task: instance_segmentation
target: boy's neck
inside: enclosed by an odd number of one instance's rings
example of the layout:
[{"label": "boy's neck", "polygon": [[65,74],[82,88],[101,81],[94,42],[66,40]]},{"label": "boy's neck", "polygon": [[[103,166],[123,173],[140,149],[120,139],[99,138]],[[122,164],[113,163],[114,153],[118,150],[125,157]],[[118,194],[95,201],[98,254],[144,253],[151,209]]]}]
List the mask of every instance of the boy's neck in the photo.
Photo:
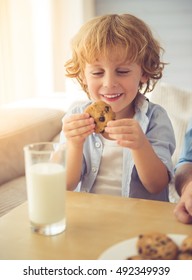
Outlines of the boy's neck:
[{"label": "boy's neck", "polygon": [[130,106],[130,105],[125,108],[121,111],[117,113],[116,114],[116,119],[132,118],[134,117],[135,113],[135,108],[133,104]]}]

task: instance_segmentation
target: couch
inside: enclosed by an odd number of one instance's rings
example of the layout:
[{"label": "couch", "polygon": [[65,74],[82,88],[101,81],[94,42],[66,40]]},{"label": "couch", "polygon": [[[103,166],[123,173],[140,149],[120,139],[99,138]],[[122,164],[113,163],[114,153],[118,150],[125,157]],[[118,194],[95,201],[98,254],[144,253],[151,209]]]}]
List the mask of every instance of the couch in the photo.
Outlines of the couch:
[{"label": "couch", "polygon": [[[189,119],[192,118],[192,91],[184,89],[165,83],[158,83],[155,88],[153,92],[149,93],[147,96],[149,100],[160,105],[165,108],[169,116],[172,123],[175,134],[176,142],[176,148],[172,158],[174,166],[177,162],[179,158],[181,151],[183,141],[185,132],[188,124]],[[174,186],[174,180],[170,185],[170,201],[174,203],[178,201],[179,197],[176,192]]]},{"label": "couch", "polygon": [[[45,141],[58,141],[61,128],[61,120],[65,112],[56,108],[29,108],[14,108],[0,109],[0,216],[5,214],[26,200],[26,189],[25,185],[23,147],[27,144],[34,142]],[[192,117],[192,92],[181,89],[167,84],[159,83],[153,92],[148,94],[147,97],[153,102],[162,105],[167,111],[172,123],[175,132],[176,140],[176,149],[172,159],[175,166],[181,150],[183,138],[189,118]],[[179,198],[174,189],[174,181],[170,185],[170,202],[177,202]]]},{"label": "couch", "polygon": [[27,197],[26,194],[26,188],[25,179],[23,147],[30,143],[48,141],[58,141],[62,124],[61,120],[64,115],[64,111],[54,108],[21,108],[15,107],[17,108],[0,108],[0,216],[4,215],[12,209],[25,201]]}]

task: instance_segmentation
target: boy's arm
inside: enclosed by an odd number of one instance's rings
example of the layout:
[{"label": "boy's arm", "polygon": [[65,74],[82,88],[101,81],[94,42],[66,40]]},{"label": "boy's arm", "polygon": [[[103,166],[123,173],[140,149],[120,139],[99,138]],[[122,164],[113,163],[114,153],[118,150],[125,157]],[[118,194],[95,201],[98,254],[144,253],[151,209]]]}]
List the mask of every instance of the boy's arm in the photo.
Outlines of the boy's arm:
[{"label": "boy's arm", "polygon": [[81,147],[77,147],[69,144],[68,142],[67,147],[66,163],[67,169],[66,182],[66,186],[67,190],[74,190],[77,186],[80,180],[81,176],[82,167],[83,161],[83,146]]},{"label": "boy's arm", "polygon": [[107,127],[105,130],[111,138],[116,139],[119,145],[130,149],[132,154],[133,159],[140,179],[142,183],[148,192],[153,193],[158,193],[168,186],[169,180],[169,172],[167,167],[162,161],[153,148],[147,137],[144,133],[137,120],[133,119],[121,119],[115,121],[109,122]]},{"label": "boy's arm", "polygon": [[159,158],[154,151],[152,147],[147,138],[146,138],[144,144],[141,149],[132,150],[132,153],[136,168],[140,179],[142,183],[145,187],[150,193],[157,193],[161,191],[168,185],[169,181],[169,176],[167,168],[164,164]]},{"label": "boy's arm", "polygon": [[89,117],[91,116],[87,113],[80,114],[76,114],[69,116],[63,120],[63,125],[62,129],[65,136],[67,148],[66,161],[67,174],[66,177],[66,186],[68,190],[74,190],[77,186],[80,180],[81,176],[83,160],[83,149],[84,143],[87,137],[94,132],[95,125],[94,123],[94,119]]}]

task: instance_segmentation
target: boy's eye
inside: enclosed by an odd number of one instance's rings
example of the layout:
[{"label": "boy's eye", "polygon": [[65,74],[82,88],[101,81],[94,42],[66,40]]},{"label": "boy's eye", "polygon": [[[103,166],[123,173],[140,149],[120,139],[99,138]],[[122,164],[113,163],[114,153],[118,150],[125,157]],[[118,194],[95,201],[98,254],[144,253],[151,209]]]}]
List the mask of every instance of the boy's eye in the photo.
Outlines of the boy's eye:
[{"label": "boy's eye", "polygon": [[127,74],[131,71],[127,70],[117,70],[117,73],[122,74]]},{"label": "boy's eye", "polygon": [[97,71],[90,73],[95,76],[100,75],[104,74],[103,73],[102,71]]}]

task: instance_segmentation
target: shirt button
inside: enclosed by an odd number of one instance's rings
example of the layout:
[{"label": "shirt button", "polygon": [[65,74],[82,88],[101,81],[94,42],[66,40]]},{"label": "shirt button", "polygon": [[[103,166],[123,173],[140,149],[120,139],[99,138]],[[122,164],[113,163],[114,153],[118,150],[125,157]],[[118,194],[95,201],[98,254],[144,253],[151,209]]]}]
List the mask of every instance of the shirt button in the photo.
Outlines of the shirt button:
[{"label": "shirt button", "polygon": [[97,169],[96,167],[92,167],[92,172],[95,173],[96,173]]},{"label": "shirt button", "polygon": [[98,148],[102,145],[98,142],[96,142],[95,145],[96,148]]}]

